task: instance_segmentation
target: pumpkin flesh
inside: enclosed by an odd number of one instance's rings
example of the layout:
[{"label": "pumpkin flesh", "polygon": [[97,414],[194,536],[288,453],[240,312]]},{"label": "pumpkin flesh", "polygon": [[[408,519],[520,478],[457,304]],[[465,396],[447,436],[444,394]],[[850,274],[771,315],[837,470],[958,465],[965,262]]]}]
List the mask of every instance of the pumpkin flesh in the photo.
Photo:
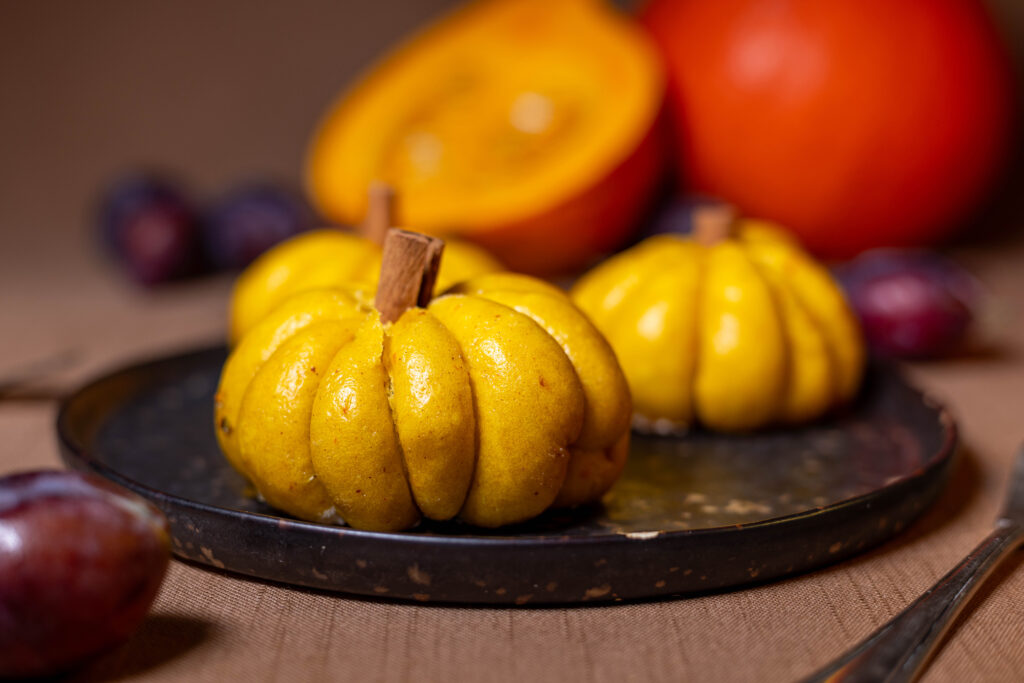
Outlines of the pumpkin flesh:
[{"label": "pumpkin flesh", "polygon": [[[394,186],[402,198],[398,211],[400,223],[414,230],[442,236],[456,234],[484,243],[513,267],[537,272],[579,265],[623,239],[638,210],[649,197],[660,168],[658,146],[652,135],[661,105],[663,78],[658,60],[640,32],[597,0],[482,0],[465,7],[409,41],[368,74],[330,110],[314,137],[307,166],[309,191],[322,212],[346,223],[365,214],[367,186],[377,179]],[[625,166],[630,173],[608,180]],[[567,239],[550,241],[561,232]]]}]

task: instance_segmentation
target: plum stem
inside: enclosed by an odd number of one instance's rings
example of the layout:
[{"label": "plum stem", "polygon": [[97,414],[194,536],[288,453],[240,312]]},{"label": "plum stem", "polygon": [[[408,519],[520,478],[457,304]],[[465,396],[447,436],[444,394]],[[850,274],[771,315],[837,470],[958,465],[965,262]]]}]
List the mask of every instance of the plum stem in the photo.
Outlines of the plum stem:
[{"label": "plum stem", "polygon": [[705,246],[710,246],[735,236],[738,211],[733,205],[722,202],[699,206],[694,210],[692,219],[694,240]]},{"label": "plum stem", "polygon": [[384,239],[381,270],[375,302],[375,306],[380,313],[382,322],[394,322],[409,308],[426,306],[431,300],[444,244],[443,240],[413,232],[393,228],[388,230]]}]

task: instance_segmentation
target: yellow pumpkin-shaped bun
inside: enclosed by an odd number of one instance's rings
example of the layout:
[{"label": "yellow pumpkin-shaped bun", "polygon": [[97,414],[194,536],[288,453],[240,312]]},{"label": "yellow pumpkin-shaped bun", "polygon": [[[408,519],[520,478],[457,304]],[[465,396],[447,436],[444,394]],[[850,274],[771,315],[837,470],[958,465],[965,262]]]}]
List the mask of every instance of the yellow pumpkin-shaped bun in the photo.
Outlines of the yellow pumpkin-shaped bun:
[{"label": "yellow pumpkin-shaped bun", "polygon": [[[237,344],[243,335],[272,310],[293,294],[310,290],[358,284],[371,291],[375,288],[381,264],[381,242],[393,219],[393,198],[387,186],[375,185],[370,190],[368,215],[358,234],[335,229],[320,229],[300,234],[270,249],[249,265],[236,280],[231,297],[229,309],[228,337],[231,345]],[[439,292],[456,283],[483,274],[502,270],[501,264],[482,248],[459,240],[449,240],[445,247],[445,256],[438,277],[437,285]]]},{"label": "yellow pumpkin-shaped bun", "polygon": [[530,519],[553,505],[574,505],[598,499],[620,475],[628,449],[631,403],[626,381],[611,349],[599,332],[559,289],[530,277],[500,273],[471,279],[430,301],[430,278],[406,274],[404,282],[425,283],[408,308],[382,305],[382,299],[395,300],[394,273],[391,241],[411,235],[392,230],[385,251],[382,281],[374,303],[360,286],[305,291],[284,301],[243,336],[224,366],[215,401],[216,432],[224,454],[269,504],[297,517],[317,521],[343,521],[360,530],[400,530],[414,525],[421,517],[440,520],[456,518],[489,528]]},{"label": "yellow pumpkin-shaped bun", "polygon": [[668,235],[655,236],[603,263],[585,275],[572,290],[571,297],[605,335],[618,356],[632,392],[637,427],[656,432],[676,432],[697,423],[718,431],[748,431],[774,424],[791,424],[813,420],[854,397],[862,379],[865,351],[858,322],[830,273],[801,249],[793,239],[767,223],[749,220],[736,221],[725,207],[707,207],[695,213],[695,237]]},{"label": "yellow pumpkin-shaped bun", "polygon": [[[360,284],[371,292],[375,287],[381,263],[381,247],[374,242],[358,235],[335,229],[320,229],[298,235],[265,252],[238,277],[233,288],[229,312],[229,342],[236,345],[244,334],[272,310],[292,295],[309,290]],[[445,257],[438,278],[439,290],[474,276],[502,270],[502,266],[484,250],[466,242],[452,241],[446,246]]]}]

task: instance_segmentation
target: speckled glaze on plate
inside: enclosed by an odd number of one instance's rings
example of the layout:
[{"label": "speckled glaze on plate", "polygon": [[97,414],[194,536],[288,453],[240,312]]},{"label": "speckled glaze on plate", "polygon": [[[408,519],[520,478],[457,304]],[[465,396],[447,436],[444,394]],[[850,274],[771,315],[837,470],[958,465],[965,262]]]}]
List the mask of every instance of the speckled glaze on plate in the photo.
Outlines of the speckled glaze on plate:
[{"label": "speckled glaze on plate", "polygon": [[286,517],[249,496],[245,481],[231,469],[217,448],[212,425],[212,397],[225,356],[223,348],[211,348],[127,367],[88,384],[64,402],[56,422],[63,456],[69,467],[92,470],[149,498],[169,516],[175,553],[180,557],[242,574],[298,585],[361,595],[434,602],[518,605],[622,600],[702,592],[767,581],[842,560],[893,536],[932,502],[944,484],[955,449],[956,429],[950,416],[888,369],[873,369],[859,403],[850,413],[810,427],[744,436],[724,436],[698,432],[683,438],[635,436],[626,472],[602,504],[569,511],[552,511],[526,524],[490,531],[453,523],[426,523],[407,533],[375,533],[305,522]]}]

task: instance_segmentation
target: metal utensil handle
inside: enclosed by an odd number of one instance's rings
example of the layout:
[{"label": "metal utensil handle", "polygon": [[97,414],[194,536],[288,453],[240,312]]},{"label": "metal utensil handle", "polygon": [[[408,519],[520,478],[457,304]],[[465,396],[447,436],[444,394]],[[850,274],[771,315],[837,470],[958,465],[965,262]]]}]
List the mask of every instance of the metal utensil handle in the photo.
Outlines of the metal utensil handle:
[{"label": "metal utensil handle", "polygon": [[849,683],[906,682],[914,680],[945,633],[967,602],[997,565],[1024,541],[1024,527],[1002,518],[994,531],[975,548],[965,559],[914,602],[853,649],[807,679],[805,683],[824,681]]}]

